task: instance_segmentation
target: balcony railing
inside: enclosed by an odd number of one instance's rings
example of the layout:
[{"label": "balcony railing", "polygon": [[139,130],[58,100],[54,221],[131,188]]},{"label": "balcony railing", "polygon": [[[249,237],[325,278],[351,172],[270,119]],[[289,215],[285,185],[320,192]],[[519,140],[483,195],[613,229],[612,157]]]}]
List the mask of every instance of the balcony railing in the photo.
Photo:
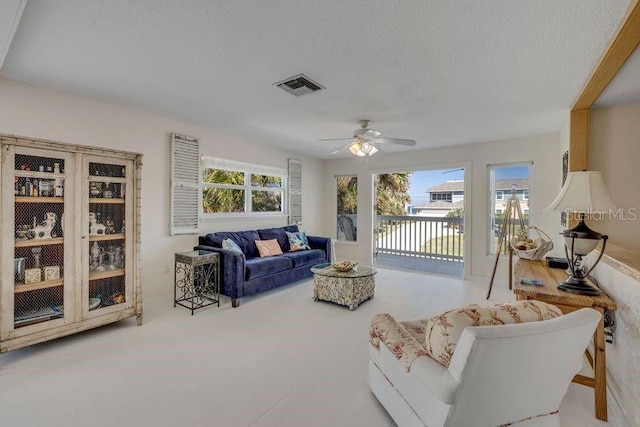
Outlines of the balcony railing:
[{"label": "balcony railing", "polygon": [[375,226],[375,246],[376,254],[400,255],[414,257],[462,262],[463,258],[464,236],[464,222],[462,218],[425,217],[421,216],[403,216],[377,215]]}]

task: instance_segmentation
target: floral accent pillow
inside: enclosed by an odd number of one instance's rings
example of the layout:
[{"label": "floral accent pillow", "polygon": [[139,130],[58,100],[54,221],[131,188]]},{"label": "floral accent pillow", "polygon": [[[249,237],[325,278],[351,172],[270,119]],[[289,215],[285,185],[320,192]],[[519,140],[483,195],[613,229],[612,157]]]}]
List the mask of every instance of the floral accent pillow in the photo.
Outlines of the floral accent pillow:
[{"label": "floral accent pillow", "polygon": [[461,308],[448,311],[432,318],[428,319],[425,325],[425,349],[428,355],[444,366],[448,368],[459,339],[463,331],[466,327],[499,325],[539,321],[551,319],[562,315],[561,311],[556,306],[539,301],[530,300],[511,303],[498,304],[484,307],[474,304]]},{"label": "floral accent pillow", "polygon": [[222,248],[225,249],[240,253],[242,253],[242,249],[240,247],[235,241],[230,238],[229,238],[222,240]]},{"label": "floral accent pillow", "polygon": [[276,239],[272,239],[270,240],[255,240],[255,243],[261,257],[265,257],[279,255],[283,254],[283,253]]},{"label": "floral accent pillow", "polygon": [[286,232],[289,241],[290,247],[290,251],[308,250],[311,249],[307,239],[306,232]]}]

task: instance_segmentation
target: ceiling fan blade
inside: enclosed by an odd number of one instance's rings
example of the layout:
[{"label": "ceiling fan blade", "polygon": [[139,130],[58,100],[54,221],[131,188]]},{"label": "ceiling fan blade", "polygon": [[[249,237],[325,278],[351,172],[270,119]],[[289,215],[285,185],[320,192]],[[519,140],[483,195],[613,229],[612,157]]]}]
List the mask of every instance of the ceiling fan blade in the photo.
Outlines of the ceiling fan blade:
[{"label": "ceiling fan blade", "polygon": [[337,149],[329,153],[329,155],[333,155],[338,153],[353,144],[351,143],[353,142],[349,142],[349,143],[344,145]]},{"label": "ceiling fan blade", "polygon": [[368,139],[373,139],[379,137],[382,133],[378,131],[373,129],[362,129],[358,136]]},{"label": "ceiling fan blade", "polygon": [[354,138],[349,137],[351,138],[345,138],[327,139],[323,139],[317,140],[322,142],[325,141],[350,141]]},{"label": "ceiling fan blade", "polygon": [[390,138],[376,138],[373,142],[380,143],[386,143],[402,145],[409,146],[415,146],[417,141],[413,140],[406,139]]}]

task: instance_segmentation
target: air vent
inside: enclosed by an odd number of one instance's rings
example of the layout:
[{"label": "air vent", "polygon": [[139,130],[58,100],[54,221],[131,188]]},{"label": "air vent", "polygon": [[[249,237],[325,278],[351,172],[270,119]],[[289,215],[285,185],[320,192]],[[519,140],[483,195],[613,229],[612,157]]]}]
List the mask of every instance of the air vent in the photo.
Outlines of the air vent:
[{"label": "air vent", "polygon": [[323,86],[304,75],[302,74],[292,77],[280,82],[274,83],[279,87],[287,92],[292,94],[296,96],[299,96],[325,89]]}]

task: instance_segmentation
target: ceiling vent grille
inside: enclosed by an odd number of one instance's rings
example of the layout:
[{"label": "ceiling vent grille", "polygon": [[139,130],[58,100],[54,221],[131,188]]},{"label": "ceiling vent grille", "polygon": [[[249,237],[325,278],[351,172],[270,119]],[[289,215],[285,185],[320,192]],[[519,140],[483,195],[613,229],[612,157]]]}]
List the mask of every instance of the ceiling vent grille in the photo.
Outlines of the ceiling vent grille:
[{"label": "ceiling vent grille", "polygon": [[276,83],[274,84],[287,92],[292,94],[296,96],[300,96],[318,91],[324,89],[324,87],[303,74],[298,75]]}]

